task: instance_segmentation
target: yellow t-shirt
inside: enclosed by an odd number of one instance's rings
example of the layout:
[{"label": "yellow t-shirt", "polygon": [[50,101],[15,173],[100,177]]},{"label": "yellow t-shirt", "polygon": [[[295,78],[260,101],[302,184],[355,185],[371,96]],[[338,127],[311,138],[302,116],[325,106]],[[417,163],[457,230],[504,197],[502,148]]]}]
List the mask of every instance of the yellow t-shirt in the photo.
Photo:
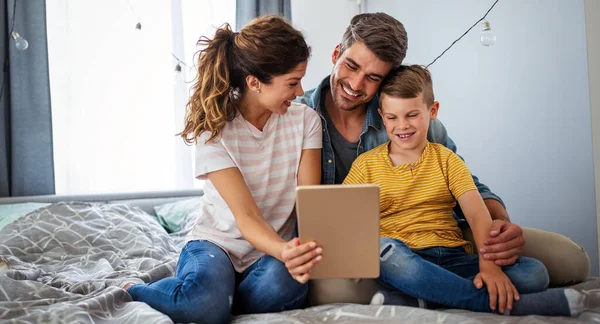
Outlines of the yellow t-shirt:
[{"label": "yellow t-shirt", "polygon": [[467,252],[472,253],[472,245],[462,237],[462,232],[453,216],[453,209],[456,204],[456,199],[466,192],[472,190],[477,190],[466,164],[454,153],[442,145],[428,142],[419,160],[412,164],[393,166],[389,155],[388,142],[358,156],[343,184],[376,184],[380,186],[380,236],[399,239],[413,249],[421,249],[440,246],[445,247],[454,247],[463,246]]}]

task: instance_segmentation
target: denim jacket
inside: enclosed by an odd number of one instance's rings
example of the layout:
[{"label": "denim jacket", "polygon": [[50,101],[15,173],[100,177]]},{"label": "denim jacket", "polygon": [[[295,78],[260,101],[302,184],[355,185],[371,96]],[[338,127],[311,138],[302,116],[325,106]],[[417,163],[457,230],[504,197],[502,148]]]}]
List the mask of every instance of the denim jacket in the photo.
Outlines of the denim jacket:
[{"label": "denim jacket", "polygon": [[[322,120],[323,130],[322,171],[322,184],[333,184],[335,176],[335,168],[334,155],[327,123],[322,113],[325,108],[325,95],[324,91],[330,91],[330,76],[326,76],[316,88],[306,91],[303,96],[296,98],[296,102],[302,103],[316,110]],[[364,125],[358,143],[357,156],[389,140],[386,133],[381,116],[378,113],[379,99],[377,95],[367,104],[367,113]],[[430,142],[442,144],[456,153],[457,148],[454,142],[450,139],[444,126],[438,119],[431,121],[427,137]],[[503,201],[484,184],[480,183],[478,178],[474,175],[472,175],[474,182],[478,189],[483,199],[493,199],[498,201],[504,206]],[[462,216],[460,210],[455,211]]]}]

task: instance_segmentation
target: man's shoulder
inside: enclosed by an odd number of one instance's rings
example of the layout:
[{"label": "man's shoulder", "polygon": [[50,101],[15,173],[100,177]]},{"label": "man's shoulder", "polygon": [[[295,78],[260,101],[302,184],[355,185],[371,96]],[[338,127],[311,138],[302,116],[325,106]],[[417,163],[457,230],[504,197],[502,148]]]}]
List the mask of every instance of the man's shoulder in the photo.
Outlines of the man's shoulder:
[{"label": "man's shoulder", "polygon": [[298,97],[293,101],[297,103],[303,104],[313,109],[316,109],[316,104],[313,103],[312,97],[316,90],[316,88],[305,91],[304,95]]},{"label": "man's shoulder", "polygon": [[433,143],[436,143],[441,144],[445,146],[446,144],[448,134],[446,129],[442,122],[438,119],[435,119],[431,121],[430,122],[428,133],[428,140]]},{"label": "man's shoulder", "polygon": [[327,76],[314,88],[306,91],[302,96],[297,97],[294,101],[305,104],[313,109],[319,109],[319,101],[323,99],[321,99],[321,91],[325,88],[329,86],[329,76]]}]

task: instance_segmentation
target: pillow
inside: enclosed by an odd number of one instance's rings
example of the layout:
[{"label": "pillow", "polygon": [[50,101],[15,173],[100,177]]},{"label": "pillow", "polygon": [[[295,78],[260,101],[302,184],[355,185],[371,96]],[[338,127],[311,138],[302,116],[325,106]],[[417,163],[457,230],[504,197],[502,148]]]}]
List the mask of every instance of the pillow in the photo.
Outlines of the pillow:
[{"label": "pillow", "polygon": [[0,230],[9,224],[21,217],[40,208],[45,207],[50,205],[50,203],[18,203],[16,204],[0,204]]},{"label": "pillow", "polygon": [[199,210],[202,204],[202,197],[187,199],[155,206],[154,209],[159,222],[168,233],[174,233],[183,230],[182,226],[188,215],[195,211]]}]

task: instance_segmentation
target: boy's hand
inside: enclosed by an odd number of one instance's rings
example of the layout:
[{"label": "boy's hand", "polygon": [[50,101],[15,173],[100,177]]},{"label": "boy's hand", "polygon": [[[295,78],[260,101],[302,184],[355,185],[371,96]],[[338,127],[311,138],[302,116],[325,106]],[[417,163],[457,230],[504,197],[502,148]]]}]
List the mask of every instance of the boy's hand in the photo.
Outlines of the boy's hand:
[{"label": "boy's hand", "polygon": [[295,238],[285,244],[281,256],[281,261],[285,263],[285,265],[289,272],[295,280],[303,284],[307,282],[310,278],[310,272],[314,264],[315,264],[321,260],[322,248],[317,246],[316,242],[309,242],[301,244],[299,238]]},{"label": "boy's hand", "polygon": [[519,294],[515,287],[500,267],[490,264],[480,263],[481,271],[476,276],[473,281],[474,285],[479,289],[485,284],[488,290],[490,298],[490,308],[495,311],[497,304],[499,307],[499,312],[503,314],[505,309],[512,310],[513,306],[513,300],[519,300],[520,298]]}]

